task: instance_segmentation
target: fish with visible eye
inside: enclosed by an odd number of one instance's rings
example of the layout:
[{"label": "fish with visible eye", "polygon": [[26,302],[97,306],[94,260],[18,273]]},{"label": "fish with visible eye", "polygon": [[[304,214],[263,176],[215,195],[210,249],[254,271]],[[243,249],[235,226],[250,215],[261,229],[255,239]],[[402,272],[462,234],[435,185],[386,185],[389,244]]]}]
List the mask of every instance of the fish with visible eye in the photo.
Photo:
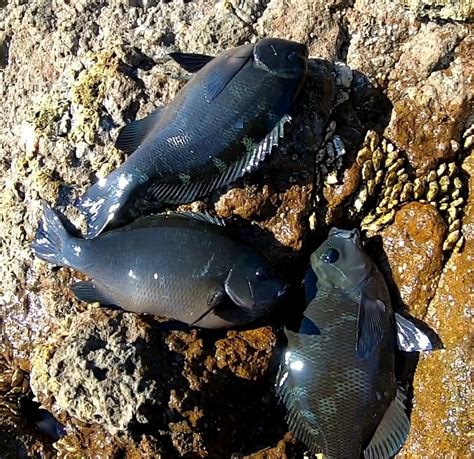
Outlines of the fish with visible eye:
[{"label": "fish with visible eye", "polygon": [[80,282],[73,285],[72,289],[78,298],[87,302],[99,302],[105,305],[116,305],[127,311],[157,315],[204,328],[223,328],[247,323],[264,315],[284,298],[287,288],[274,272],[268,260],[253,248],[231,237],[221,221],[206,214],[190,213],[175,213],[144,217],[120,229],[109,231],[91,240],[75,238],[67,232],[58,216],[48,205],[44,203],[44,214],[32,246],[33,253],[41,259],[57,265],[70,267],[90,277],[92,281]]},{"label": "fish with visible eye", "polygon": [[311,265],[306,276],[305,283],[308,304],[298,331],[286,330],[288,346],[277,377],[276,389],[287,410],[287,420],[290,430],[314,453],[321,453],[330,458],[359,458],[363,452],[365,458],[390,458],[401,448],[407,436],[410,424],[405,411],[403,390],[397,386],[394,371],[394,354],[398,338],[398,348],[408,352],[433,349],[433,345],[427,335],[408,319],[392,311],[389,293],[382,275],[363,249],[358,231],[350,231],[332,228],[327,239],[311,256]]},{"label": "fish with visible eye", "polygon": [[301,87],[306,75],[308,50],[304,44],[275,38],[265,38],[254,44],[243,45],[226,51],[215,57],[197,54],[172,53],[171,57],[187,70],[196,73],[169,105],[152,113],[143,119],[132,122],[121,130],[115,147],[132,154],[119,168],[93,185],[78,201],[78,207],[85,216],[88,227],[86,238],[94,238],[116,217],[120,210],[137,192],[146,199],[164,204],[180,204],[200,198],[232,182],[257,168],[283,136],[283,127],[288,118],[288,112]]}]

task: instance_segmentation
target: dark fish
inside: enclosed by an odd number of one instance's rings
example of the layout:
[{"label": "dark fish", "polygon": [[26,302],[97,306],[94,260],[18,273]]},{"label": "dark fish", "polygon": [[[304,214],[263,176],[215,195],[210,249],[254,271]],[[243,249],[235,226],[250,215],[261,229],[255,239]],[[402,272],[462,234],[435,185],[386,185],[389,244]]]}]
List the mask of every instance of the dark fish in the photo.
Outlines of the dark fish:
[{"label": "dark fish", "polygon": [[[323,452],[327,457],[342,458],[359,458],[362,451],[367,458],[390,458],[402,447],[409,430],[409,421],[404,407],[405,395],[397,385],[394,373],[394,354],[396,343],[395,319],[391,306],[390,297],[383,276],[363,250],[357,230],[349,231],[332,228],[328,238],[311,256],[311,267],[306,277],[306,288],[309,302],[298,332],[287,331],[288,348],[280,368],[276,388],[287,409],[287,420],[291,431],[314,452]],[[403,338],[399,344],[404,351],[431,350],[431,344],[426,335],[407,319],[396,315],[398,331]]]},{"label": "dark fish", "polygon": [[258,167],[283,135],[283,125],[288,119],[287,114],[303,82],[306,72],[308,51],[305,45],[281,39],[267,38],[256,43],[230,49],[215,57],[193,54],[173,53],[172,57],[185,68],[196,73],[168,106],[124,127],[115,143],[118,148],[132,154],[123,165],[105,178],[98,181],[77,203],[86,217],[88,225],[87,238],[93,238],[101,232],[133,194],[139,191],[148,199],[171,204],[190,202],[230,183]]},{"label": "dark fish", "polygon": [[92,240],[75,238],[68,234],[57,215],[45,204],[43,216],[32,249],[36,256],[51,263],[70,267],[91,277],[91,282],[78,282],[71,287],[79,299],[89,302],[97,301],[106,305],[116,305],[128,311],[158,315],[201,327],[210,328],[228,327],[251,321],[263,315],[280,300],[285,291],[285,286],[274,274],[266,258],[252,248],[231,238],[219,220],[203,214],[169,214],[143,218],[125,227],[108,232]]},{"label": "dark fish", "polygon": [[39,409],[37,413],[35,413],[35,423],[38,429],[43,433],[47,435],[56,441],[63,437],[67,434],[65,427],[50,413],[48,411],[43,409]]}]

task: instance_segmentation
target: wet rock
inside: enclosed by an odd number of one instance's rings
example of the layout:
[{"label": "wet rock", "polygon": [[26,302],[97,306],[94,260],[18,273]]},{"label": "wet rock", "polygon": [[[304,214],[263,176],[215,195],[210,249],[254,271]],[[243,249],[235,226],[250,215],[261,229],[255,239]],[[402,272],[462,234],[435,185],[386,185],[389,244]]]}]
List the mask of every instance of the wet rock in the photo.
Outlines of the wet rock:
[{"label": "wet rock", "polygon": [[446,227],[441,217],[435,208],[430,205],[414,202],[405,205],[396,213],[394,223],[381,232],[384,250],[388,259],[391,277],[399,293],[403,303],[414,316],[421,318],[425,316],[429,301],[433,297],[442,268],[443,256],[442,248]]},{"label": "wet rock", "polygon": [[[408,159],[397,171],[412,172],[423,179],[445,163],[449,168],[431,185],[414,182],[413,196],[436,204],[449,226],[449,242],[460,250],[471,226],[461,226],[465,195],[462,175],[453,177],[449,169],[463,153],[459,136],[467,121],[472,90],[471,25],[458,22],[470,16],[469,3],[431,0],[375,1],[248,0],[175,2],[138,0],[55,2],[0,2],[0,92],[3,104],[0,114],[0,306],[2,317],[2,345],[11,352],[8,378],[20,367],[26,381],[33,347],[42,349],[34,363],[41,401],[67,424],[69,433],[56,444],[63,457],[96,454],[102,457],[173,457],[177,455],[227,457],[232,453],[270,457],[302,457],[304,450],[285,437],[286,427],[271,390],[279,350],[274,333],[267,326],[240,332],[162,331],[154,320],[89,310],[73,298],[68,286],[73,279],[70,269],[55,270],[32,258],[29,248],[40,214],[40,198],[57,205],[76,226],[82,222],[71,204],[95,179],[119,165],[126,157],[112,147],[119,126],[171,101],[188,76],[165,57],[171,51],[214,53],[271,34],[307,43],[311,53],[310,71],[282,143],[259,172],[237,183],[233,189],[188,206],[193,210],[217,209],[244,238],[269,254],[296,285],[300,282],[311,246],[324,231],[324,224],[355,225],[376,209],[376,187],[354,219],[346,219],[343,210],[350,205],[358,167],[369,177],[369,168],[353,162],[369,128],[406,151]],[[434,230],[432,239],[413,244],[413,254],[435,253],[430,263],[413,260],[406,250],[408,267],[427,271],[413,282],[405,271],[397,281],[409,285],[402,293],[415,315],[433,317],[433,326],[453,347],[422,360],[415,381],[414,433],[408,450],[420,455],[438,451],[435,436],[440,431],[440,450],[447,455],[450,448],[463,456],[467,436],[463,419],[465,394],[464,333],[459,302],[453,304],[448,289],[459,295],[454,270],[445,271],[443,293],[434,311],[425,307],[433,294],[440,265],[438,249],[441,230],[427,204],[422,213]],[[394,245],[388,248],[397,267],[404,265],[395,245],[409,235],[425,233],[410,221],[390,234]],[[73,400],[72,388],[80,389],[80,377],[85,388],[102,388],[87,401],[99,412],[99,419]],[[109,365],[118,382],[98,380],[90,363],[100,359]],[[52,403],[55,394],[91,422],[80,422]],[[137,400],[145,415],[126,403],[142,375],[144,397]],[[80,354],[88,333],[113,343]],[[390,223],[408,190],[402,189],[399,201],[377,230]],[[334,158],[335,137],[344,142],[344,162]],[[13,429],[5,436],[28,446],[21,431]],[[122,367],[128,393],[115,394]],[[429,405],[430,382],[440,403],[432,410]],[[309,214],[317,213],[313,233],[307,231]],[[124,413],[110,412],[124,396]],[[54,384],[52,369],[62,377],[63,389]],[[6,401],[16,410],[18,395],[11,393]],[[127,432],[113,435],[117,425],[123,425]],[[94,421],[115,424],[108,431]],[[126,370],[128,356],[133,363],[130,375]],[[114,335],[115,319],[123,335]],[[449,261],[460,273],[467,268]],[[84,325],[83,333],[71,323]],[[115,391],[108,402],[105,393]],[[336,64],[321,59],[345,61]],[[70,343],[68,352],[61,343]]]},{"label": "wet rock", "polygon": [[38,433],[31,429],[26,429],[20,425],[16,425],[7,417],[0,416],[0,452],[2,459],[24,459],[36,456],[41,456],[49,459],[55,457],[55,451],[50,443],[39,438]]},{"label": "wet rock", "polygon": [[[474,85],[471,60],[472,38],[467,37],[468,30],[455,28],[451,32],[440,26],[426,30],[426,26],[410,41],[406,43],[406,52],[400,57],[399,64],[391,75],[393,82],[389,87],[389,93],[394,103],[394,110],[388,133],[398,145],[406,150],[411,165],[420,173],[424,172],[436,166],[439,160],[453,157],[456,152],[452,141],[459,143],[461,135],[471,111],[472,97]],[[421,58],[415,59],[413,53],[417,53]],[[414,84],[406,80],[409,73],[408,80],[417,80]],[[419,65],[421,59],[427,60]],[[419,39],[419,48],[415,45]]]},{"label": "wet rock", "polygon": [[226,218],[236,215],[248,220],[253,219],[257,219],[262,216],[262,213],[265,209],[267,203],[272,201],[275,202],[277,198],[274,194],[271,196],[270,188],[266,185],[261,188],[255,186],[246,188],[233,188],[221,196],[216,204],[215,209],[219,216]]},{"label": "wet rock", "polygon": [[[246,456],[241,459],[291,459],[291,458],[303,456],[305,449],[301,444],[294,439],[289,432],[277,445],[271,448],[266,448],[253,454]],[[235,459],[239,458],[237,456]]]},{"label": "wet rock", "polygon": [[271,2],[257,23],[256,27],[260,35],[265,35],[269,29],[274,35],[294,40],[308,43],[311,56],[325,59],[334,60],[338,57],[338,51],[342,41],[342,27],[338,22],[337,16],[332,14],[341,3],[336,0],[329,2],[324,1],[300,0],[289,2],[281,0]]},{"label": "wet rock", "polygon": [[411,457],[415,455],[424,455],[428,451],[434,451],[441,456],[469,457],[471,453],[470,433],[472,426],[471,362],[472,348],[472,317],[474,274],[474,154],[464,162],[464,169],[470,176],[469,202],[463,221],[466,241],[464,249],[461,253],[452,254],[443,271],[436,294],[430,304],[424,321],[438,333],[444,345],[444,349],[433,353],[421,356],[414,379],[414,406],[411,418],[412,427],[408,441],[402,452],[401,457]]},{"label": "wet rock", "polygon": [[[359,175],[360,171],[360,167],[358,163],[354,161],[348,168],[344,169],[343,174],[338,183],[333,185],[327,184],[324,188],[323,192],[327,202],[328,208],[332,210],[332,211],[343,203],[354,193],[358,186],[360,180]],[[327,216],[329,221],[333,220],[331,216]]]},{"label": "wet rock", "polygon": [[[95,441],[100,443],[102,453],[114,456],[123,450],[132,457],[145,445],[151,451],[183,455],[189,454],[225,456],[236,450],[248,452],[276,443],[284,431],[283,417],[268,421],[278,410],[278,405],[269,392],[277,368],[278,354],[276,335],[270,326],[240,332],[232,331],[219,333],[194,330],[184,331],[173,330],[168,324],[147,319],[134,314],[103,309],[91,309],[64,323],[48,342],[36,351],[32,363],[31,386],[40,403],[67,426],[67,435],[58,441],[59,450],[78,450],[91,447]],[[252,435],[248,438],[248,430],[230,428],[242,424],[244,418],[253,424],[252,431],[258,432],[259,437]]]}]

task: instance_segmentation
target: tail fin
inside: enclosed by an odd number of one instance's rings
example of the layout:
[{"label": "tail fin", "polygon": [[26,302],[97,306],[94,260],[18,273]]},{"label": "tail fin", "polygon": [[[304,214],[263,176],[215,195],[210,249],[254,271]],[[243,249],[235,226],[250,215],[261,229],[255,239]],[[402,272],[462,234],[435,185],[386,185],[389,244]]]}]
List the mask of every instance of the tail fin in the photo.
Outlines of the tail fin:
[{"label": "tail fin", "polygon": [[33,253],[39,258],[50,263],[63,266],[68,265],[65,255],[65,250],[71,241],[72,237],[64,227],[61,221],[57,215],[47,203],[43,201],[43,215],[38,228],[35,239],[31,246]]},{"label": "tail fin", "polygon": [[86,218],[87,226],[87,230],[86,239],[91,239],[100,234],[114,217],[117,211],[124,205],[135,185],[131,175],[123,172],[117,175],[113,173],[103,179],[101,179],[90,188],[87,193],[78,200],[77,206]]}]

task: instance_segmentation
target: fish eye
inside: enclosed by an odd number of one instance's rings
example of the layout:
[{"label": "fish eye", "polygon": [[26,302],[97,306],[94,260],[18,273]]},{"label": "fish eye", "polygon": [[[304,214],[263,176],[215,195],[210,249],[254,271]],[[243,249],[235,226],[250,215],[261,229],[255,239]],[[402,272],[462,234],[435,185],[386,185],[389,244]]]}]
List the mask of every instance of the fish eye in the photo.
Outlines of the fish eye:
[{"label": "fish eye", "polygon": [[329,248],[327,251],[322,254],[320,259],[325,263],[333,263],[338,260],[339,256],[339,251],[333,248]]},{"label": "fish eye", "polygon": [[262,280],[268,280],[270,276],[269,275],[268,271],[263,267],[258,267],[255,272],[257,279]]},{"label": "fish eye", "polygon": [[291,52],[288,56],[288,60],[291,62],[297,62],[299,58],[298,54],[295,52]]}]

